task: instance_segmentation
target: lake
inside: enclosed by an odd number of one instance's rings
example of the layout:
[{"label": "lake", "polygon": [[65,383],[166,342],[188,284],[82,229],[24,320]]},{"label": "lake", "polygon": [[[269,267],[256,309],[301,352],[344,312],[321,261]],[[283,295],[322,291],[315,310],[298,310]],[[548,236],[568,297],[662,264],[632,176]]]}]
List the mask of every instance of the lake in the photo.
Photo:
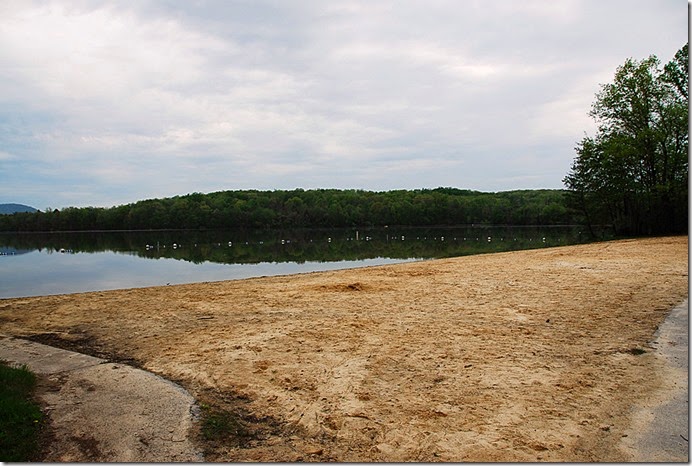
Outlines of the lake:
[{"label": "lake", "polygon": [[274,230],[155,231],[17,234],[0,234],[0,298],[21,297],[227,280],[361,267],[484,253],[548,247],[589,242],[590,238],[581,227],[462,227],[427,228],[396,227],[382,228]]}]

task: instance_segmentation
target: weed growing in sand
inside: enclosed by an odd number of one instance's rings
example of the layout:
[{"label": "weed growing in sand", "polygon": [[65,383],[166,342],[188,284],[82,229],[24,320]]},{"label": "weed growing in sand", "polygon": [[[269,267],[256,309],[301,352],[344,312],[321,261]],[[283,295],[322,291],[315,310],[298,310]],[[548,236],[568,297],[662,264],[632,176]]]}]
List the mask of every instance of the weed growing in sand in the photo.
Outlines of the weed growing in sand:
[{"label": "weed growing in sand", "polygon": [[25,366],[12,367],[5,361],[0,360],[0,461],[7,462],[22,462],[32,460],[38,450],[38,439],[42,416],[41,409],[32,401],[32,395],[36,382],[36,376]]},{"label": "weed growing in sand", "polygon": [[236,439],[249,436],[247,429],[239,419],[231,413],[218,408],[214,408],[205,404],[201,404],[202,416],[201,430],[203,437],[207,440],[213,440],[215,441],[227,438]]}]

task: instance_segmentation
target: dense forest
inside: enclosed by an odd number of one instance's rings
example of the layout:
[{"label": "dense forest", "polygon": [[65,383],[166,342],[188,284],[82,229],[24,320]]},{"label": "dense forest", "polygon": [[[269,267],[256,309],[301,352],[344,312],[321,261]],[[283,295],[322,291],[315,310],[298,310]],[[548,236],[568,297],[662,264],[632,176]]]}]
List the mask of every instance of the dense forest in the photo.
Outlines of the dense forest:
[{"label": "dense forest", "polygon": [[380,192],[336,189],[259,191],[255,190],[225,191],[206,194],[196,193],[168,198],[147,200],[109,208],[90,207],[58,209],[0,216],[0,231],[77,231],[100,230],[192,229],[251,228],[323,228],[390,225],[417,226],[479,224],[494,225],[565,225],[583,223],[580,211],[567,207],[567,192],[562,190],[524,190],[490,193],[452,188],[418,189]]}]

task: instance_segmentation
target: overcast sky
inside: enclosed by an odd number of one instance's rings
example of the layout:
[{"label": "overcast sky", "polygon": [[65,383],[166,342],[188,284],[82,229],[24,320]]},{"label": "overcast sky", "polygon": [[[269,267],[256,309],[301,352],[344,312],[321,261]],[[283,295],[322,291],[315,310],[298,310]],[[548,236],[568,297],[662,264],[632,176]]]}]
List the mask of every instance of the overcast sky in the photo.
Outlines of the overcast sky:
[{"label": "overcast sky", "polygon": [[666,63],[688,39],[688,3],[683,0],[419,0],[135,1],[74,1],[41,2],[1,0],[0,5],[0,202],[20,202],[40,209],[74,206],[112,206],[150,198],[238,189],[353,188],[378,191],[449,186],[490,192],[517,189],[560,188],[573,160],[575,144],[596,128],[588,113],[600,85],[611,81],[616,68],[628,58],[642,59],[653,53]]}]

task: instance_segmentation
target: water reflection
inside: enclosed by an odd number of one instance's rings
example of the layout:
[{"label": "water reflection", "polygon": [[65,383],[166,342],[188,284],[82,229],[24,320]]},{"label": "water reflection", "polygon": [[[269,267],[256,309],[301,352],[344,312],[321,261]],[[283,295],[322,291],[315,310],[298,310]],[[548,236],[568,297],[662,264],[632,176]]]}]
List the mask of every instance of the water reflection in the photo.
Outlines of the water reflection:
[{"label": "water reflection", "polygon": [[212,262],[229,264],[236,263],[330,261],[353,260],[380,257],[407,259],[412,257],[435,258],[588,242],[588,236],[578,228],[570,227],[490,228],[459,227],[455,228],[393,228],[317,230],[313,229],[293,230],[248,230],[174,231],[27,234],[0,235],[0,251],[17,253],[35,250],[51,253],[98,252],[128,252],[146,258],[173,258],[197,263]]},{"label": "water reflection", "polygon": [[23,234],[0,234],[0,297],[28,296],[233,279],[365,266],[416,260],[582,243],[591,240],[578,228],[565,227],[499,228],[482,227],[436,228],[393,228],[344,229],[180,231]]}]

